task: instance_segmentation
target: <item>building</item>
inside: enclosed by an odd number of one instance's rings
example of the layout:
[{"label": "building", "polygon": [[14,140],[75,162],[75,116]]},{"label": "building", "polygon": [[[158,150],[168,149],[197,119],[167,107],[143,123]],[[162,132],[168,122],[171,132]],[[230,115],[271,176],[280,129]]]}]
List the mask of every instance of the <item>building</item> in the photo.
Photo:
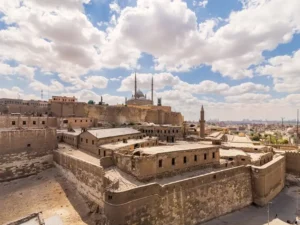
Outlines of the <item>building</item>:
[{"label": "building", "polygon": [[147,99],[146,95],[140,90],[137,89],[137,80],[136,75],[135,73],[134,94],[133,93],[132,98],[128,100],[126,100],[125,104],[128,105],[137,105],[139,106],[148,105],[152,106],[153,104],[153,78],[152,76],[151,91],[151,99]]},{"label": "building", "polygon": [[178,139],[182,139],[182,131],[181,126],[163,125],[158,125],[152,124],[154,125],[142,125],[138,126],[138,128],[141,132],[146,134],[146,135],[151,137],[154,136],[159,137],[157,138],[161,141],[171,142],[175,142]]},{"label": "building", "polygon": [[69,102],[67,103],[77,102],[77,98],[76,100],[75,96],[71,97],[63,96],[52,96],[52,99],[49,99],[50,104],[52,102]]},{"label": "building", "polygon": [[97,125],[97,123],[95,119],[86,117],[68,117],[66,118],[62,118],[58,119],[58,124],[61,130],[62,129],[66,129],[70,127],[73,128],[87,128],[96,127]]},{"label": "building", "polygon": [[113,143],[122,141],[126,141],[129,139],[141,139],[147,135],[141,133],[140,131],[130,128],[112,128],[110,129],[98,129],[84,130],[79,136],[79,142],[78,144],[79,148],[86,150],[97,155],[100,155],[99,145],[100,146],[104,144]]},{"label": "building", "polygon": [[24,105],[29,106],[33,106],[48,107],[48,103],[47,101],[35,100],[30,100],[16,99],[4,98],[0,98],[0,105],[20,105],[18,106]]},{"label": "building", "polygon": [[16,116],[10,116],[6,115],[8,116],[0,116],[0,128],[43,128],[50,127],[55,128],[58,126],[57,121],[58,120],[54,117],[45,117],[23,116],[20,115]]},{"label": "building", "polygon": [[136,149],[134,152],[126,152],[122,151],[116,152],[113,155],[117,167],[125,172],[129,173],[141,181],[147,181],[156,178],[170,176],[187,171],[189,171],[208,167],[212,167],[219,164],[219,150],[217,146],[198,144],[183,144],[185,145],[164,146],[160,146]]},{"label": "building", "polygon": [[199,120],[200,126],[200,138],[205,138],[205,114],[204,110],[203,105],[202,105],[200,113],[200,122]]}]

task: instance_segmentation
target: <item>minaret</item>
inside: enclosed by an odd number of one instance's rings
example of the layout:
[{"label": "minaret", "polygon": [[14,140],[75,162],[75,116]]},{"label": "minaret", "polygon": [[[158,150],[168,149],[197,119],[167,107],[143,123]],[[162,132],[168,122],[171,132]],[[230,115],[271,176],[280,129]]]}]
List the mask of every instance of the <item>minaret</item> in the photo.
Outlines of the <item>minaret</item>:
[{"label": "minaret", "polygon": [[200,126],[200,138],[204,138],[205,136],[205,121],[204,117],[205,119],[205,114],[204,110],[203,105],[202,105],[200,113],[200,122],[199,120]]},{"label": "minaret", "polygon": [[137,84],[136,71],[135,73],[135,83],[134,96],[136,100],[137,88]]},{"label": "minaret", "polygon": [[152,105],[154,105],[153,98],[153,77],[152,75],[151,89],[151,97]]}]

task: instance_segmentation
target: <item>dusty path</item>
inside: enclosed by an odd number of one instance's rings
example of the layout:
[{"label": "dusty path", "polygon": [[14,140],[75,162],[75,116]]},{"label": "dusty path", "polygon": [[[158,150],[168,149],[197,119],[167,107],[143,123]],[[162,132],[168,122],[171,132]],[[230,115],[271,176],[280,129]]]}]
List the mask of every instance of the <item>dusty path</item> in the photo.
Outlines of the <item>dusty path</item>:
[{"label": "dusty path", "polygon": [[16,180],[10,182],[0,183],[0,224],[2,224],[28,215],[32,213],[42,211],[44,219],[45,218],[55,215],[60,215],[64,225],[73,225],[96,224],[91,218],[90,211],[88,205],[80,194],[75,191],[74,187],[59,174],[56,168],[51,168],[39,174],[25,178]]}]

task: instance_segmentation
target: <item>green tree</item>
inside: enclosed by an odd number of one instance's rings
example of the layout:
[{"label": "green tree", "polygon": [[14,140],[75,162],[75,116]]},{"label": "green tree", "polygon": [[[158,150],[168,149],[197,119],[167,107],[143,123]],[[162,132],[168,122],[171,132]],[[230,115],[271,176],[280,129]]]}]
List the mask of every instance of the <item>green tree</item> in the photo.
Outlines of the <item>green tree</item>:
[{"label": "green tree", "polygon": [[92,100],[90,100],[89,99],[88,104],[90,104],[94,105],[96,103]]}]

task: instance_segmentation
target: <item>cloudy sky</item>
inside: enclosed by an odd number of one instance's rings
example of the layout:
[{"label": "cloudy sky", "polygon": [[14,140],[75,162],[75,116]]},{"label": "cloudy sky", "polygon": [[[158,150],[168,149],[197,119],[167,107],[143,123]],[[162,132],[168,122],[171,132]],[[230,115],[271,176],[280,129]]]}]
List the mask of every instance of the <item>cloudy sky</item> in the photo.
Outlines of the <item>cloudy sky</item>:
[{"label": "cloudy sky", "polygon": [[0,97],[32,99],[40,99],[42,89],[45,99],[54,95],[69,95],[78,97],[80,101],[99,100],[102,94],[105,102],[112,104],[124,103],[125,98],[132,95],[134,71],[137,71],[138,87],[150,97],[150,82],[153,75],[155,86],[155,104],[157,97],[162,97],[163,105],[171,105],[175,111],[181,111],[187,120],[197,120],[202,103],[206,110],[206,119],[235,120],[248,119],[278,120],[282,117],[294,119],[296,115],[296,110],[300,105],[300,0],[164,0],[0,0]]}]

